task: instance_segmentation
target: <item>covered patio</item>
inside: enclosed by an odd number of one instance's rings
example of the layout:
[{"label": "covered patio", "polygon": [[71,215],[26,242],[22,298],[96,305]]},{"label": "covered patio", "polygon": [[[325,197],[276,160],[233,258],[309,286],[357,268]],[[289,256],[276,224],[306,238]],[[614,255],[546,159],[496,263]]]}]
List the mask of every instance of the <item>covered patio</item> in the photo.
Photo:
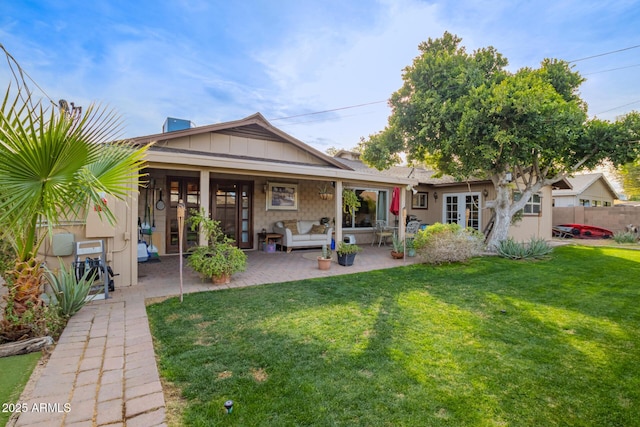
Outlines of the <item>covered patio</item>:
[{"label": "covered patio", "polygon": [[[333,257],[334,261],[330,269],[325,271],[318,269],[316,257],[320,255],[320,249],[307,249],[295,250],[290,253],[284,252],[267,253],[260,251],[247,251],[248,260],[246,271],[234,275],[229,285],[213,285],[210,280],[204,280],[188,266],[184,258],[183,263],[183,285],[184,293],[188,293],[250,286],[348,274],[409,265],[420,262],[419,257],[407,257],[403,260],[392,259],[390,255],[390,246],[379,246],[360,245],[363,251],[358,254],[353,266],[345,267],[337,264],[335,251]],[[179,295],[179,257],[175,255],[168,255],[160,258],[159,262],[140,263],[138,270],[138,285],[143,285],[145,289],[145,296],[149,298]],[[118,289],[116,280],[116,294]]]}]

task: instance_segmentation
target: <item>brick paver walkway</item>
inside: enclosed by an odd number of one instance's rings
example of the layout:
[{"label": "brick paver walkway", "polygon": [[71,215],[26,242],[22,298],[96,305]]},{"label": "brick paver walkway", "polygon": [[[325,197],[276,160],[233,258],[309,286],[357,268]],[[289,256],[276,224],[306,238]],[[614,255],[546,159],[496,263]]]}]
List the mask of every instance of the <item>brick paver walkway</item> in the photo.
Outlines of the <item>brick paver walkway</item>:
[{"label": "brick paver walkway", "polygon": [[[117,287],[111,299],[91,302],[71,319],[31,392],[22,402],[26,410],[11,422],[16,426],[109,426],[148,427],[165,425],[165,402],[157,368],[145,306],[145,299],[179,295],[179,259],[175,257],[164,257],[161,262],[140,264],[138,287]],[[329,271],[319,271],[314,257],[319,251],[295,251],[291,253],[275,253],[249,252],[248,270],[233,276],[232,284],[221,287],[203,281],[185,265],[183,279],[185,293],[280,282],[352,273],[399,266],[417,261],[411,257],[405,261],[391,259],[388,248],[366,247],[365,251],[357,256],[354,266],[346,268],[334,263]]]}]

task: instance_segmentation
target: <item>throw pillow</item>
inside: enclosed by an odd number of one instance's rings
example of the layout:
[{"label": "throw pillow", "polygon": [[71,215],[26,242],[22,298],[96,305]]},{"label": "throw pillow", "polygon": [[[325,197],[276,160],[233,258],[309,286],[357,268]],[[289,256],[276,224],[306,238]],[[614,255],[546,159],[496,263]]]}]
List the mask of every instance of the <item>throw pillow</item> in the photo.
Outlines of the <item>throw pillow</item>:
[{"label": "throw pillow", "polygon": [[324,225],[312,225],[310,232],[310,234],[324,234],[326,229]]},{"label": "throw pillow", "polygon": [[287,228],[291,230],[292,235],[298,235],[299,233],[297,225],[297,220],[284,220],[283,223],[285,228]]}]

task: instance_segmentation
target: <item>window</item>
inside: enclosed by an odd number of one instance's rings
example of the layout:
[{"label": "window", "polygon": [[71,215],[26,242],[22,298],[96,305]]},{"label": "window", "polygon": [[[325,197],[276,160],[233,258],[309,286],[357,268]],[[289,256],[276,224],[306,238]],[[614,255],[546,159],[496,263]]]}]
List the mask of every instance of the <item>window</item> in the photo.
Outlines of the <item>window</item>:
[{"label": "window", "polygon": [[611,202],[605,201],[603,202],[603,206],[608,207],[612,206],[611,205]]},{"label": "window", "polygon": [[590,201],[585,199],[580,199],[580,206],[582,206],[589,207],[590,205]]},{"label": "window", "polygon": [[[537,215],[541,213],[541,203],[542,197],[538,193],[533,194],[527,203],[522,210],[523,214],[528,215],[526,214],[533,215]],[[521,193],[514,193],[513,197],[515,202],[521,199]]]},{"label": "window", "polygon": [[376,220],[387,220],[389,194],[388,190],[355,188],[349,188],[354,190],[360,202],[360,206],[355,213],[343,213],[343,228],[365,228],[374,226]]},{"label": "window", "polygon": [[428,207],[428,192],[418,192],[415,194],[413,194],[412,199],[412,208],[415,209],[427,209]]}]

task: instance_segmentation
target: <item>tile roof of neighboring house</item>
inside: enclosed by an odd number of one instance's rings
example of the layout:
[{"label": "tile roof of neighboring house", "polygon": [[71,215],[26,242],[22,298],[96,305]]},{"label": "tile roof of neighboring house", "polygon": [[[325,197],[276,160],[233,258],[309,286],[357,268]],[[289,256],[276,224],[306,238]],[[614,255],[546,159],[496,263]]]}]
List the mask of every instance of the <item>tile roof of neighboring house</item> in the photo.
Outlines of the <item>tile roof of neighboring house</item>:
[{"label": "tile roof of neighboring house", "polygon": [[572,185],[572,189],[553,190],[553,196],[575,196],[581,194],[600,179],[610,192],[614,199],[618,199],[617,193],[603,173],[591,173],[589,174],[582,174],[571,177],[567,177],[566,180]]}]

